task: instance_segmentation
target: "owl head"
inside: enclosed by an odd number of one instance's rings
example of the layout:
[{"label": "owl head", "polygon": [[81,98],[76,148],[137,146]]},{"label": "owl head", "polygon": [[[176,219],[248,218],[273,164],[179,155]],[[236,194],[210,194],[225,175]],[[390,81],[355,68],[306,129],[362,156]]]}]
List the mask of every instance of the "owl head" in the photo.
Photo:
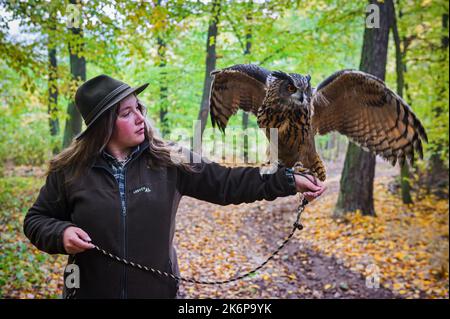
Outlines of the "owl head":
[{"label": "owl head", "polygon": [[289,74],[281,71],[273,71],[267,79],[268,90],[275,94],[280,100],[282,106],[286,106],[292,108],[299,108],[305,110],[309,110],[312,93],[311,83],[310,85],[311,76],[309,75],[304,76],[299,74],[293,73]]}]

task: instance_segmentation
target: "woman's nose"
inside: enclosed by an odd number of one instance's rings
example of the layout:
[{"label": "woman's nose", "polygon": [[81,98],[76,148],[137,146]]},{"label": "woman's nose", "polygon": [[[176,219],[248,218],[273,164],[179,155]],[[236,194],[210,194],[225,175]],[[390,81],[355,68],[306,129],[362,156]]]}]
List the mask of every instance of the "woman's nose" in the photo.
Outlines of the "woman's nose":
[{"label": "woman's nose", "polygon": [[137,114],[136,118],[136,122],[139,123],[143,122],[144,120],[144,115],[140,113],[142,112],[139,111],[135,114]]}]

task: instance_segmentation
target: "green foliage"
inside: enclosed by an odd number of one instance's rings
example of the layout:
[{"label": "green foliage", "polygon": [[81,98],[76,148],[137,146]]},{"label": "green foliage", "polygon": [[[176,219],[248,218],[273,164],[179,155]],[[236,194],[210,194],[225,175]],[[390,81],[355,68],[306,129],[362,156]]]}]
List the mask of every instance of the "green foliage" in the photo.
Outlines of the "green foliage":
[{"label": "green foliage", "polygon": [[[150,86],[139,96],[148,107],[150,117],[160,129],[159,117],[161,106],[166,106],[168,111],[166,118],[169,128],[191,127],[199,112],[205,74],[207,31],[211,15],[212,2],[157,1],[137,3],[126,1],[95,1],[84,2],[81,11],[84,47],[82,54],[87,59],[87,79],[104,72],[133,85],[149,82]],[[217,69],[237,63],[257,63],[266,68],[311,74],[313,85],[317,86],[321,81],[336,70],[346,68],[358,68],[364,27],[366,1],[343,2],[335,0],[250,2],[222,1],[217,42]],[[67,3],[38,1],[27,2],[15,1],[0,1],[0,7],[9,14],[0,18],[0,41],[1,109],[0,162],[10,159],[18,163],[40,163],[49,158],[51,147],[60,144],[61,136],[50,139],[48,121],[48,79],[47,52],[50,47],[57,48],[58,66],[58,104],[56,116],[61,126],[65,123],[67,104],[79,83],[71,82],[67,43],[77,46],[67,25]],[[448,162],[448,50],[438,50],[444,33],[441,16],[448,12],[448,3],[444,1],[414,1],[400,3],[399,33],[410,41],[405,59],[407,70],[404,77],[407,85],[405,97],[426,127],[431,143],[425,148],[427,158],[438,149],[442,158]],[[15,39],[10,37],[6,26],[13,19],[20,21],[21,28],[26,36]],[[394,50],[391,44],[387,76],[389,86],[395,89],[395,75]],[[231,119],[229,126],[241,127],[241,115]],[[328,136],[319,138],[318,148],[327,148]],[[158,52],[159,40],[164,42],[164,53]],[[251,42],[250,52],[244,55],[247,41]],[[250,116],[249,127],[256,127],[255,119]],[[166,87],[165,96],[161,94],[161,87]]]},{"label": "green foliage", "polygon": [[[74,37],[67,25],[68,1],[18,1],[0,0],[0,170],[9,164],[22,165],[40,165],[49,160],[55,147],[62,145],[62,126],[57,136],[50,137],[48,106],[48,86],[57,87],[59,94],[55,116],[63,126],[67,118],[67,106],[79,84],[70,78],[69,45],[87,60],[87,79],[102,73],[116,77],[134,86],[147,82],[151,84],[139,97],[148,108],[149,115],[157,128],[161,129],[160,116],[161,106],[167,107],[166,119],[170,129],[191,128],[200,108],[205,72],[207,32],[212,13],[212,1],[155,0],[151,1],[100,0],[84,1],[80,7],[83,38]],[[343,68],[358,68],[360,59],[367,1],[312,0],[240,1],[222,0],[218,28],[218,35],[215,39],[217,55],[216,67],[220,68],[239,63],[255,63],[269,69],[311,74],[314,87],[332,73]],[[397,6],[399,30],[404,45],[406,70],[404,97],[424,124],[430,141],[425,147],[425,158],[438,154],[448,166],[449,66],[449,50],[441,45],[448,36],[448,0],[414,0],[410,1],[394,1]],[[23,217],[35,198],[43,178],[0,178],[0,290],[0,297],[28,297],[27,292],[43,291],[38,297],[55,298],[61,287],[59,271],[63,268],[61,259],[41,253],[34,249],[22,234]],[[317,136],[317,147],[326,160],[335,157],[335,149],[344,152],[342,136]],[[394,47],[391,42],[386,77],[389,86],[395,90],[396,77]],[[57,82],[49,84],[48,51],[57,49]],[[230,120],[229,127],[242,127],[242,112]],[[9,27],[13,21],[18,22],[20,30],[14,36]],[[255,117],[249,117],[249,128],[257,127]],[[416,166],[423,171],[427,163],[422,162]],[[447,28],[443,28],[443,18],[447,15]],[[6,294],[14,290],[18,295]],[[247,40],[251,45],[247,52]]]},{"label": "green foliage", "polygon": [[[60,137],[58,136],[52,138],[49,133],[48,116],[44,110],[38,96],[24,86],[20,86],[21,80],[20,76],[2,63],[0,63],[0,76],[2,80],[3,89],[0,95],[1,104],[0,109],[0,167],[7,162],[12,162],[19,165],[27,164],[36,165],[40,165],[48,160],[52,147],[59,142]],[[37,80],[34,84],[38,87],[40,84]]]},{"label": "green foliage", "polygon": [[[416,0],[397,8],[401,15],[398,22],[400,35],[403,41],[403,51],[407,45],[405,58],[406,68],[405,78],[406,86],[405,99],[423,122],[428,135],[429,143],[426,147],[426,158],[437,152],[448,166],[449,96],[449,62],[448,39],[448,18],[449,6],[448,1],[420,1]],[[447,27],[443,28],[443,15],[447,15]],[[443,37],[447,37],[447,48],[442,46]],[[391,64],[391,68],[395,68],[395,64]]]}]

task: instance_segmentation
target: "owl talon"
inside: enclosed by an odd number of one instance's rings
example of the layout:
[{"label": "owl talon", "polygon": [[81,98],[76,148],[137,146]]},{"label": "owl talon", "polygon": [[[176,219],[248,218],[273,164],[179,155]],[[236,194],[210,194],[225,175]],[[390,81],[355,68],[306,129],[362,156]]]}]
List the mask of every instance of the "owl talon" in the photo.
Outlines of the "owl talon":
[{"label": "owl talon", "polygon": [[294,173],[307,174],[313,175],[313,173],[307,168],[305,168],[301,162],[296,162],[293,167]]}]

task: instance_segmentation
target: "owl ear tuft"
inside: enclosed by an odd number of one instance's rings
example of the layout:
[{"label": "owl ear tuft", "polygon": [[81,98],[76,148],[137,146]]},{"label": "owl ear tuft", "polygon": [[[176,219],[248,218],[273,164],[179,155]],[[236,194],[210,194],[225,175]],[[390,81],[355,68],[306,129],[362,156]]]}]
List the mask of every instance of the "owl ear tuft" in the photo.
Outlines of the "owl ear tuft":
[{"label": "owl ear tuft", "polygon": [[311,77],[308,73],[306,76],[306,78],[308,82],[309,83],[311,79]]},{"label": "owl ear tuft", "polygon": [[270,74],[274,77],[284,80],[292,80],[290,76],[286,73],[282,71],[274,71]]}]

